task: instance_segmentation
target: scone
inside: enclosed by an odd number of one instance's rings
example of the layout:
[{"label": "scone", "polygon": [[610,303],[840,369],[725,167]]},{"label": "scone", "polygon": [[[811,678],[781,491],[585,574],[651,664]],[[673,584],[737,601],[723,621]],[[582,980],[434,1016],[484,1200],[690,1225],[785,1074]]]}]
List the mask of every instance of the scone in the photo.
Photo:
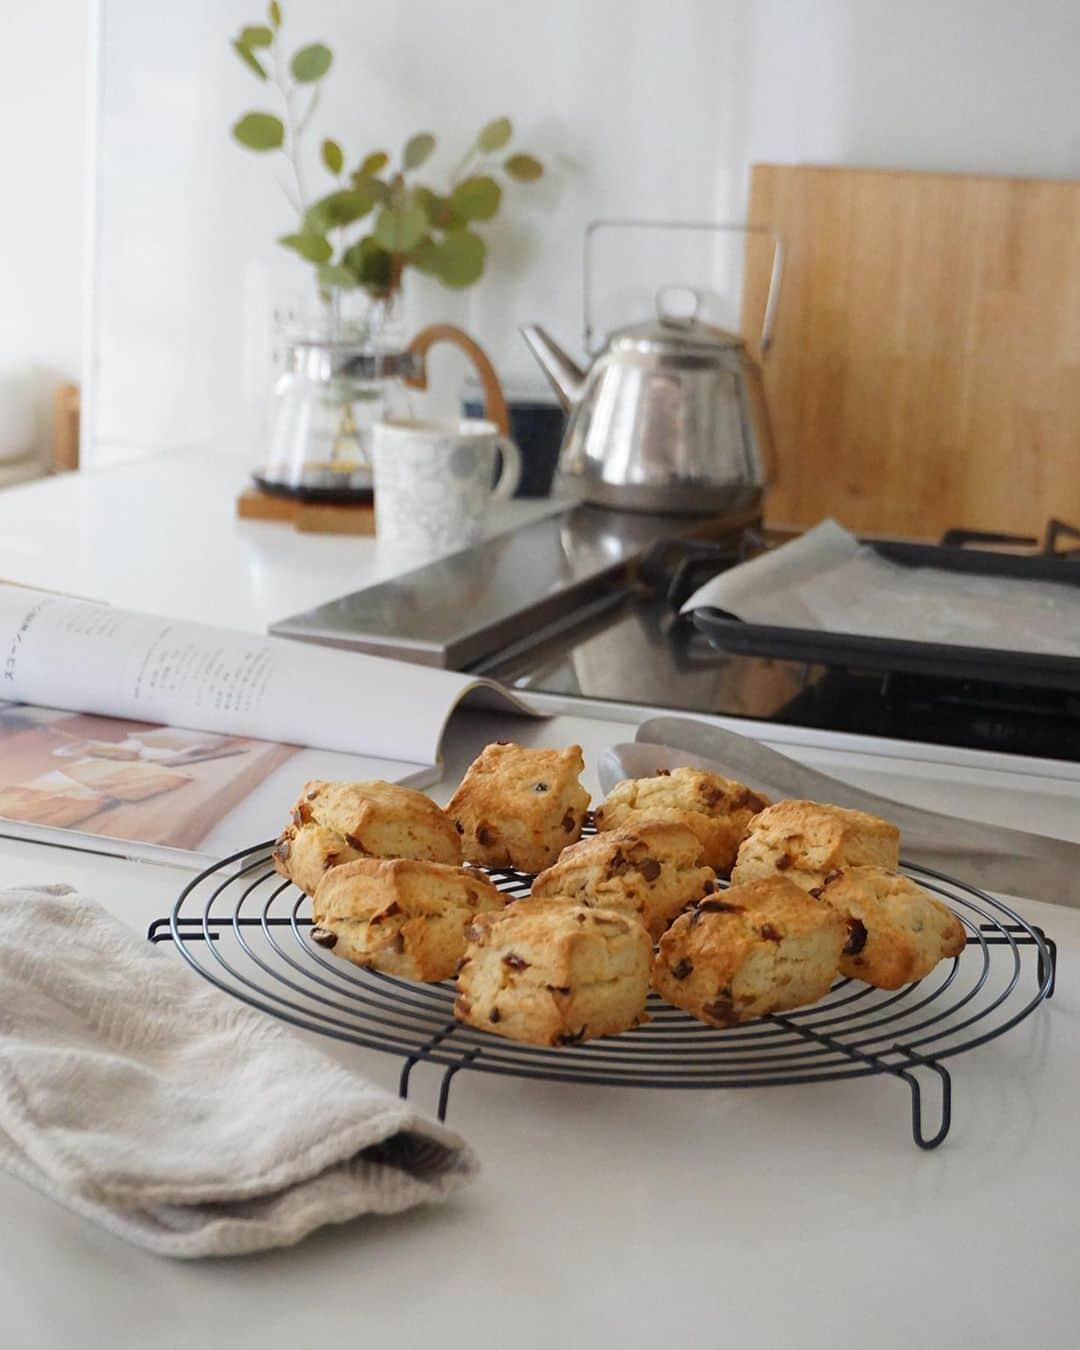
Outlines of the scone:
[{"label": "scone", "polygon": [[664,999],[710,1025],[724,1027],[815,1002],[828,992],[837,974],[843,948],[848,938],[847,922],[841,914],[811,897],[783,876],[776,876],[732,888],[702,901],[693,911],[679,917],[661,940],[654,973],[654,986]]},{"label": "scone", "polygon": [[591,796],[578,781],[584,765],[580,746],[574,745],[562,750],[524,748],[511,742],[490,743],[470,766],[446,809],[461,836],[465,859],[494,868],[510,868],[527,873],[538,873],[552,864],[564,847],[578,841]]},{"label": "scone", "polygon": [[452,977],[465,952],[465,931],[476,915],[503,908],[504,897],[483,875],[469,869],[418,860],[364,858],[332,868],[320,881],[312,900],[313,926],[309,933],[313,941],[356,964],[413,980],[434,982]]},{"label": "scone", "polygon": [[641,922],[613,911],[570,905],[558,900],[525,899],[498,912],[480,916],[469,926],[466,953],[459,973],[455,1017],[472,1025],[512,1039],[547,1046],[569,1045],[627,1030],[643,1020],[652,963],[652,944]]},{"label": "scone", "polygon": [[755,816],[741,845],[731,879],[734,885],[781,873],[807,891],[820,887],[828,873],[855,866],[877,866],[892,871],[899,866],[899,830],[888,822],[860,811],[795,799],[777,802]]},{"label": "scone", "polygon": [[532,886],[533,897],[562,897],[570,902],[631,913],[640,918],[655,942],[681,911],[715,889],[715,874],[711,868],[697,865],[703,845],[690,828],[671,821],[647,820],[590,837],[564,850],[556,863],[538,876]]},{"label": "scone", "polygon": [[751,818],[768,805],[768,800],[740,783],[700,769],[684,767],[669,771],[663,770],[654,777],[625,781],[616,785],[594,816],[597,830],[605,831],[651,819],[674,821],[685,825],[697,835],[703,847],[701,862],[726,877],[729,873]]},{"label": "scone", "polygon": [[908,877],[878,867],[855,866],[830,878],[813,893],[838,910],[847,920],[849,933],[840,962],[841,974],[891,991],[927,976],[942,959],[958,956],[966,946],[966,931],[958,916]]},{"label": "scone", "polygon": [[460,841],[451,821],[431,799],[415,790],[377,780],[353,783],[312,780],[306,784],[292,810],[292,820],[278,839],[273,851],[274,867],[308,894],[314,894],[321,878],[331,867],[364,857],[425,859],[455,866],[462,862]]}]

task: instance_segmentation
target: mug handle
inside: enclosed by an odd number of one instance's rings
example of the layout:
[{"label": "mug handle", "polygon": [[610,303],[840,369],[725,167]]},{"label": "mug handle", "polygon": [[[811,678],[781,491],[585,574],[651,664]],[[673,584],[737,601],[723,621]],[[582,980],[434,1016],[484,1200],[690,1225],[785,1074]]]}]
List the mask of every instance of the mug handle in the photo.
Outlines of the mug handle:
[{"label": "mug handle", "polygon": [[514,442],[505,436],[499,436],[496,446],[502,457],[502,462],[499,477],[490,495],[490,500],[501,502],[511,498],[519,485],[522,468],[522,461],[519,449]]},{"label": "mug handle", "polygon": [[508,436],[510,431],[509,413],[499,379],[489,359],[481,347],[461,329],[449,324],[433,324],[421,330],[413,339],[408,348],[414,363],[413,373],[405,379],[405,384],[424,391],[428,386],[426,356],[432,346],[444,342],[458,347],[468,356],[480,379],[484,395],[484,414],[487,420],[493,422],[504,436]]}]

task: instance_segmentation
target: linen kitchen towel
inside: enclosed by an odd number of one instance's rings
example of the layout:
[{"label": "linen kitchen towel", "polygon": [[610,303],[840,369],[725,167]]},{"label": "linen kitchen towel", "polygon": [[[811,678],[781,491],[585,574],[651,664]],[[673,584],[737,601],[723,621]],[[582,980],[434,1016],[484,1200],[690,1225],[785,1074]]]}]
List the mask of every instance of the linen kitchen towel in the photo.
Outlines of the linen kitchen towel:
[{"label": "linen kitchen towel", "polygon": [[442,1199],[476,1175],[476,1158],[460,1137],[411,1111],[407,1104],[349,1072],[269,1018],[204,983],[171,952],[151,946],[95,904],[65,886],[0,890],[0,1165],[62,1203],[131,1242],[173,1258],[229,1255],[292,1244],[317,1227]]}]

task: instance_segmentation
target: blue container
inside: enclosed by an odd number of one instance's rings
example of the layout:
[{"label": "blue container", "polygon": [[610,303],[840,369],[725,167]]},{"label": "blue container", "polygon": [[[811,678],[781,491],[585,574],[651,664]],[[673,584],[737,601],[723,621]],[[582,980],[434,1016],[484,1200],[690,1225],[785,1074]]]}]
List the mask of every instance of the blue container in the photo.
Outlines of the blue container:
[{"label": "blue container", "polygon": [[[566,425],[566,415],[552,393],[537,382],[511,380],[503,384],[510,420],[511,436],[521,452],[523,473],[515,497],[545,497],[549,495]],[[478,419],[484,416],[483,398],[478,382],[470,379],[465,384],[461,399],[462,415]]]}]

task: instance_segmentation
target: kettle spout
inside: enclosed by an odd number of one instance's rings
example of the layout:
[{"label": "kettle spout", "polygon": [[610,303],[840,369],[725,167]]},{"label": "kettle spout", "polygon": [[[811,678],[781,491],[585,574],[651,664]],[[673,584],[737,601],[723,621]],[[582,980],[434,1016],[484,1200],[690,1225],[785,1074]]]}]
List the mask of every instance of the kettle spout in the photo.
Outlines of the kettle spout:
[{"label": "kettle spout", "polygon": [[575,363],[540,326],[529,324],[520,329],[523,338],[536,358],[556,393],[563,408],[568,411],[579,401],[583,390],[585,377],[584,373]]}]

